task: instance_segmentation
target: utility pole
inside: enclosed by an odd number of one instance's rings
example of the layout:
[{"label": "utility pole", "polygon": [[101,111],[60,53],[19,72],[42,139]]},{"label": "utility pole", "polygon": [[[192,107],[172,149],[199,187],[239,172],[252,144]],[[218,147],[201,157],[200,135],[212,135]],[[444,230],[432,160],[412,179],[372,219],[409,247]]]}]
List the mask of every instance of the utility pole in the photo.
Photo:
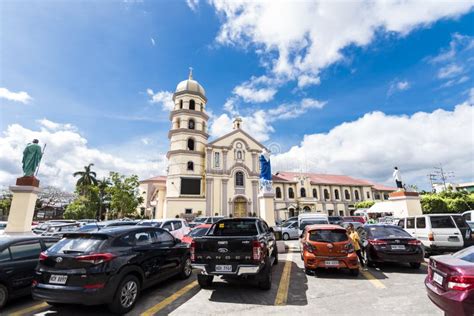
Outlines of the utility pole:
[{"label": "utility pole", "polygon": [[432,190],[433,192],[434,190],[434,186],[435,182],[433,181],[436,181],[436,174],[432,173],[431,173],[427,175],[429,178],[430,183]]},{"label": "utility pole", "polygon": [[442,183],[445,191],[447,190],[446,183],[446,181],[450,178],[454,178],[454,172],[448,171],[450,172],[446,172],[443,168],[441,163],[439,167],[434,167],[435,170],[434,173],[437,179],[441,180]]}]

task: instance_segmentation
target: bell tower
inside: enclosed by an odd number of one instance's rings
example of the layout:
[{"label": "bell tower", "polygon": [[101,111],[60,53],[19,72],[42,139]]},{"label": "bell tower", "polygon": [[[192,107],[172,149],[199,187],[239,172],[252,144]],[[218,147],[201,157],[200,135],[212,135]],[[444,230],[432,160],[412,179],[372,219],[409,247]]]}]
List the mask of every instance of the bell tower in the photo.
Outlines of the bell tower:
[{"label": "bell tower", "polygon": [[164,217],[173,217],[190,212],[192,204],[192,213],[205,210],[205,188],[204,183],[205,161],[205,148],[208,140],[207,125],[209,117],[205,112],[207,100],[204,89],[197,81],[193,79],[192,68],[190,68],[188,79],[179,83],[173,96],[174,108],[170,113],[171,128],[168,134],[170,142],[170,147],[167,153],[168,167],[166,197],[167,202]]}]

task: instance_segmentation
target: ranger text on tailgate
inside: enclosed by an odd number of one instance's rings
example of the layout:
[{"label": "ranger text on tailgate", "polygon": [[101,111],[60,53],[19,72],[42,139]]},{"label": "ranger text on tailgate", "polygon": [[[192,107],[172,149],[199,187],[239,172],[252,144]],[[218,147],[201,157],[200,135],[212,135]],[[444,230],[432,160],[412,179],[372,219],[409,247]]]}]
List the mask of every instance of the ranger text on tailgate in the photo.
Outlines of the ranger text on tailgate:
[{"label": "ranger text on tailgate", "polygon": [[202,270],[198,277],[198,281],[201,287],[205,288],[211,286],[214,275],[219,275],[226,279],[244,278],[256,280],[260,288],[266,290],[270,289],[272,280],[272,266],[278,262],[278,255],[275,237],[272,229],[262,219],[256,218],[237,218],[233,219],[224,219],[217,222],[211,227],[206,235],[194,239],[191,244],[191,258],[193,267]]}]

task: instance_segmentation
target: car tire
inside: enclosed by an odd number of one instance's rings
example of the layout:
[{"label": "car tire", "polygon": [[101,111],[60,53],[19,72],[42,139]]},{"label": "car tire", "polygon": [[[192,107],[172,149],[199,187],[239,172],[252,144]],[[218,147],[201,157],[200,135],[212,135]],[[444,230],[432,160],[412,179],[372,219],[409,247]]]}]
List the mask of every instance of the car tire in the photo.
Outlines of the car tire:
[{"label": "car tire", "polygon": [[213,282],[213,276],[211,275],[198,274],[197,277],[198,285],[199,283],[200,287],[205,289],[211,287],[211,286]]},{"label": "car tire", "polygon": [[357,269],[350,269],[350,274],[353,276],[358,276],[359,274],[359,268],[355,268]]},{"label": "car tire", "polygon": [[290,237],[288,233],[284,233],[283,236],[283,240],[289,240],[290,238]]},{"label": "car tire", "polygon": [[420,269],[421,265],[421,263],[417,262],[412,262],[411,264],[410,262],[410,267],[414,269]]},{"label": "car tire", "polygon": [[183,264],[182,268],[180,272],[179,277],[182,279],[186,279],[190,277],[192,273],[192,271],[191,260],[189,256],[187,256],[184,261]]},{"label": "car tire", "polygon": [[9,295],[7,287],[1,284],[0,285],[0,310],[5,306],[8,300]]},{"label": "car tire", "polygon": [[368,255],[366,250],[365,252],[364,250],[363,255],[364,253],[363,258],[364,260],[366,265],[368,266],[366,267],[375,267],[375,263],[371,260],[370,260]]},{"label": "car tire", "polygon": [[268,261],[262,272],[263,274],[261,277],[261,278],[258,283],[258,287],[262,290],[269,290],[271,289],[272,279],[272,271],[271,266]]},{"label": "car tire", "polygon": [[107,306],[112,313],[121,315],[126,313],[133,309],[138,299],[140,292],[140,283],[139,279],[135,276],[130,274],[124,277],[117,289],[114,296],[113,301]]},{"label": "car tire", "polygon": [[305,266],[304,268],[306,275],[313,276],[315,275],[315,271],[312,269],[308,268]]}]

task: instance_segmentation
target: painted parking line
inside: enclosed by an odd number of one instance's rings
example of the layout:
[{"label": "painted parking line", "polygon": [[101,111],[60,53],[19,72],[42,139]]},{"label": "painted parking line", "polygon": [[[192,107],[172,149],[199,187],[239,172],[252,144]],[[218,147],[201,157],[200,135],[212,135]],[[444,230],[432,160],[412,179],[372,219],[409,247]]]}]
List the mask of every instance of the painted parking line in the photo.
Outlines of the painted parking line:
[{"label": "painted parking line", "polygon": [[286,305],[287,301],[289,285],[291,270],[292,261],[291,258],[287,258],[288,261],[285,262],[284,268],[281,277],[274,305],[280,306],[285,305]]},{"label": "painted parking line", "polygon": [[149,316],[153,315],[157,313],[182,296],[198,286],[198,282],[197,281],[193,281],[172,295],[168,297],[159,303],[153,306],[145,311],[140,315],[144,316]]},{"label": "painted parking line", "polygon": [[368,271],[367,271],[361,270],[363,271],[360,271],[365,278],[375,287],[381,289],[385,289],[386,287],[381,281],[376,278],[373,274]]},{"label": "painted parking line", "polygon": [[13,316],[18,316],[25,315],[42,310],[43,309],[50,307],[50,305],[45,302],[41,302],[43,303],[36,304],[27,308],[24,308],[10,314],[8,315]]}]

